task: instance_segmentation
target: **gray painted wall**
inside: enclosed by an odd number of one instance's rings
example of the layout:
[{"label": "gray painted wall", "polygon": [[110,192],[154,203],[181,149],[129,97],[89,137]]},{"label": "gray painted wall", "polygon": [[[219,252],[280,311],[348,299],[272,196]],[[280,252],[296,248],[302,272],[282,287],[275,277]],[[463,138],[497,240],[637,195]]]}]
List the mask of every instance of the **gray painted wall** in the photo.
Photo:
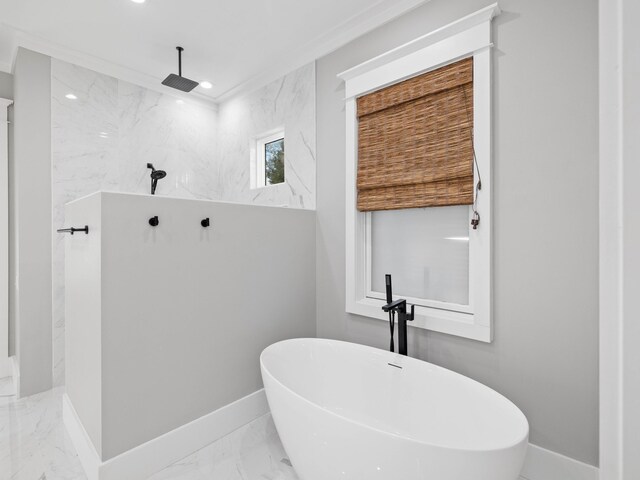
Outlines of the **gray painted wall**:
[{"label": "gray painted wall", "polygon": [[52,384],[51,259],[51,135],[50,57],[20,48],[17,55],[14,73],[14,157],[10,164],[10,200],[13,252],[15,256],[14,275],[10,282],[13,286],[18,278],[16,290],[11,292],[16,320],[16,351],[20,370],[19,395],[25,396],[49,389]]},{"label": "gray painted wall", "polygon": [[4,72],[0,72],[0,98],[14,99],[13,90],[13,75]]},{"label": "gray painted wall", "polygon": [[[531,423],[531,442],[589,464],[598,464],[598,253],[597,0],[569,0],[553,3],[522,0],[504,0],[499,3],[504,13],[494,21],[494,214],[494,343],[488,344],[411,328],[409,349],[416,356],[470,376],[500,391],[521,407]],[[388,346],[388,325],[377,320],[345,314],[344,170],[345,152],[344,87],[335,74],[490,4],[487,0],[432,1],[317,61],[317,182],[317,322],[318,336],[348,340],[384,348]]]}]

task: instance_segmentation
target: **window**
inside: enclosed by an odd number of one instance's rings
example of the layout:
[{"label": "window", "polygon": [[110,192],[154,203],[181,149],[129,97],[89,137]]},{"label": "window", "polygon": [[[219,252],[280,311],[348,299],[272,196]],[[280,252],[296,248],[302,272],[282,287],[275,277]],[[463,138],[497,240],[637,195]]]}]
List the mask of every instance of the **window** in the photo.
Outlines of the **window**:
[{"label": "window", "polygon": [[469,57],[361,96],[357,97],[358,132],[357,209],[365,214],[366,231],[364,242],[371,249],[366,258],[367,298],[385,300],[384,277],[388,273],[393,276],[397,294],[419,306],[469,313],[469,216],[474,197],[473,126],[473,59]]},{"label": "window", "polygon": [[278,129],[262,135],[256,139],[255,152],[252,152],[251,184],[251,188],[260,188],[285,183],[285,140],[284,129]]},{"label": "window", "polygon": [[[385,302],[384,275],[390,273],[393,277],[395,297],[405,298],[417,307],[414,326],[488,342],[492,341],[491,299],[491,20],[500,10],[493,5],[338,75],[345,81],[346,143],[346,311],[386,321],[388,316],[380,309]],[[449,169],[445,178],[434,175],[426,167],[415,180],[403,178],[402,167],[390,165],[394,151],[405,153],[413,138],[399,140],[400,145],[389,145],[387,140],[373,139],[379,144],[368,150],[360,145],[359,136],[386,135],[394,128],[388,118],[403,115],[404,105],[387,114],[378,134],[375,126],[361,125],[363,114],[358,99],[404,82],[408,83],[427,72],[445,71],[446,66],[469,61],[472,68],[472,87],[463,87],[471,105],[466,142],[475,152],[478,169],[474,168],[468,158]],[[361,181],[359,173],[371,163],[377,171],[386,171],[382,182]],[[410,136],[421,127],[409,114],[406,119],[395,123],[405,125],[414,121],[414,126],[396,129],[399,136]],[[474,200],[482,221],[476,230],[471,225],[473,210],[469,204]],[[482,176],[482,190],[477,192],[472,191],[479,179],[478,170]],[[451,97],[442,101],[448,105],[444,112],[453,114],[456,108],[450,108]],[[391,97],[384,94],[377,99],[384,103]],[[442,142],[447,147],[456,144],[448,139]],[[393,96],[405,94],[397,88]],[[360,154],[364,159],[364,166],[358,162]],[[376,158],[381,148],[386,153]],[[416,97],[399,102],[414,101]],[[436,141],[442,138],[431,134]]]},{"label": "window", "polygon": [[284,138],[280,138],[264,145],[265,181],[265,185],[271,185],[283,183],[285,179],[284,164]]}]

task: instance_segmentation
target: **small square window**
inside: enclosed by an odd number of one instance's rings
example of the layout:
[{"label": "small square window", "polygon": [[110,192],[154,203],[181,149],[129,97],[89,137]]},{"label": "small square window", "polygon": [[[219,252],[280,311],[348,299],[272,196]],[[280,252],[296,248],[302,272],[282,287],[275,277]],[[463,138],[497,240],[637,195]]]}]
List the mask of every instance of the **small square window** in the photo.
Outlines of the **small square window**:
[{"label": "small square window", "polygon": [[251,188],[259,188],[285,183],[285,138],[283,129],[279,129],[263,135],[256,139],[255,150],[252,161],[251,176]]},{"label": "small square window", "polygon": [[264,145],[265,169],[265,184],[268,185],[283,183],[285,179],[284,162],[284,138],[280,138]]}]

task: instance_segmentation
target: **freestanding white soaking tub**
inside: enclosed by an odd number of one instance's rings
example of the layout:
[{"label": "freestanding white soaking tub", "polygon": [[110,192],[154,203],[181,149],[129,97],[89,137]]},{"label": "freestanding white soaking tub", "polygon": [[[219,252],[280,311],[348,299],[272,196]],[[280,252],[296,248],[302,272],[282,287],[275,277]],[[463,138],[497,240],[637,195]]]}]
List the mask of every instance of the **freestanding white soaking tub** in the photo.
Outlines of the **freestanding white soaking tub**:
[{"label": "freestanding white soaking tub", "polygon": [[301,480],[516,480],[522,467],[528,443],[528,422],[520,410],[507,399],[488,387],[461,375],[426,362],[362,345],[322,339],[294,339],[273,344],[264,350],[260,358],[263,381],[274,421],[285,449]]}]

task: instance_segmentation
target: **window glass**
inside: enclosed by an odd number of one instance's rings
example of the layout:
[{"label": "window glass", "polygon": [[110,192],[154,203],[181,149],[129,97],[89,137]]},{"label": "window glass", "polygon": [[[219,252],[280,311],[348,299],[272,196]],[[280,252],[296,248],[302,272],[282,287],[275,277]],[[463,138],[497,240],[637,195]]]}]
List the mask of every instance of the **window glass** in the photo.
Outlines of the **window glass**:
[{"label": "window glass", "polygon": [[265,172],[265,185],[273,185],[285,182],[284,156],[284,138],[280,138],[280,139],[264,144]]},{"label": "window glass", "polygon": [[370,270],[372,291],[385,293],[385,274],[392,274],[394,295],[467,305],[469,301],[469,206],[448,206],[425,208],[381,211],[371,212],[371,263]]}]

